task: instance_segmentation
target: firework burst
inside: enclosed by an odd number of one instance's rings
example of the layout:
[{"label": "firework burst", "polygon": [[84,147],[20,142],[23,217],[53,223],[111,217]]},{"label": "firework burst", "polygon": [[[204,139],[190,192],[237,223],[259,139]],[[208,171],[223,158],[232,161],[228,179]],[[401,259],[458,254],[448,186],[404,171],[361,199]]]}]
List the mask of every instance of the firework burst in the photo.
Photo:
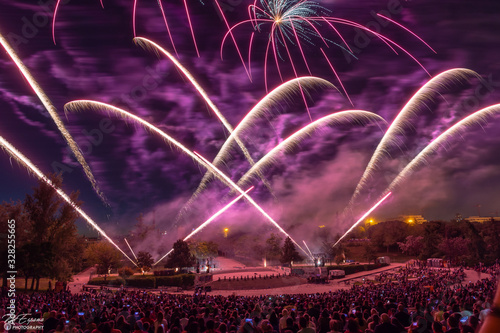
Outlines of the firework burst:
[{"label": "firework burst", "polygon": [[[338,81],[347,97],[352,104],[346,89],[344,88],[340,78],[323,48],[328,48],[333,45],[338,47],[349,53],[355,58],[350,46],[336,26],[346,26],[359,29],[379,39],[397,54],[399,50],[406,54],[417,63],[428,73],[424,66],[408,51],[390,38],[353,21],[329,16],[329,10],[315,2],[307,0],[260,0],[259,4],[257,0],[248,7],[249,18],[234,25],[230,28],[224,37],[221,46],[221,56],[227,38],[231,36],[237,50],[241,53],[238,45],[233,37],[234,30],[242,26],[250,24],[254,31],[250,34],[248,49],[248,68],[251,68],[251,56],[255,33],[267,33],[267,41],[264,54],[264,81],[267,92],[268,86],[268,63],[269,59],[274,62],[278,75],[283,82],[284,74],[279,63],[288,62],[292,68],[293,73],[296,78],[299,74],[299,70],[291,50],[295,46],[307,71],[311,76],[311,69],[304,48],[305,44],[318,48]],[[388,18],[381,16],[417,37],[421,42],[435,52],[432,48],[413,32],[400,24]],[[333,35],[329,37],[325,36],[326,32]],[[339,39],[339,43],[332,40]],[[316,46],[318,44],[323,45],[323,47]]]}]

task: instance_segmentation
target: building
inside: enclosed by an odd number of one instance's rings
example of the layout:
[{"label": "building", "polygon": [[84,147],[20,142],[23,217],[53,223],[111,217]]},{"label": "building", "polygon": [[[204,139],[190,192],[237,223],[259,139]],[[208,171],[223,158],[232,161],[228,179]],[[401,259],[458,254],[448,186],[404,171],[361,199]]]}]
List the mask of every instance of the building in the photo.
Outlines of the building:
[{"label": "building", "polygon": [[421,215],[400,215],[398,218],[398,220],[403,221],[409,224],[421,224],[427,222],[429,222]]},{"label": "building", "polygon": [[465,219],[469,221],[469,222],[473,222],[482,223],[492,221],[500,221],[500,217],[491,217],[475,216],[471,216]]}]

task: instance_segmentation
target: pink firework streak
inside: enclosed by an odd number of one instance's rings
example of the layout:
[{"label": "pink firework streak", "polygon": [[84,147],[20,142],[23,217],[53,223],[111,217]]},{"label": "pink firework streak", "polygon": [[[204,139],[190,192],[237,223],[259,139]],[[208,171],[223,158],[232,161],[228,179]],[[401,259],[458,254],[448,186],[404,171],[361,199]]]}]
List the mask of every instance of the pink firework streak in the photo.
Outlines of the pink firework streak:
[{"label": "pink firework streak", "polygon": [[334,247],[346,236],[374,210],[392,194],[392,192],[389,192],[369,210],[355,223],[345,232],[333,246]]},{"label": "pink firework streak", "polygon": [[[161,0],[157,0],[167,32],[173,49],[178,57],[178,53],[175,46],[168,22],[163,5]],[[187,0],[183,0],[185,10],[193,41],[196,51],[198,57],[200,57],[199,51],[194,33],[194,31],[191,20],[187,3]],[[135,38],[137,36],[136,29],[137,4],[138,0],[134,0],[133,7],[133,33]]]},{"label": "pink firework streak", "polygon": [[[315,39],[327,48],[332,44],[337,46],[354,56],[352,50],[341,33],[334,24],[360,29],[379,39],[398,55],[398,50],[406,54],[429,74],[425,68],[413,55],[400,45],[391,39],[354,21],[322,15],[327,12],[325,8],[314,2],[307,0],[291,0],[287,1],[277,0],[261,0],[259,5],[256,0],[248,8],[249,19],[236,23],[228,31],[221,42],[221,57],[226,40],[230,36],[240,55],[241,53],[233,35],[236,28],[249,24],[255,29],[250,38],[248,60],[248,68],[251,68],[250,62],[252,46],[255,40],[254,32],[263,32],[265,26],[269,26],[267,42],[264,54],[264,81],[267,92],[268,88],[268,63],[270,56],[275,63],[278,74],[283,82],[283,72],[280,66],[279,58],[290,63],[294,76],[298,77],[298,70],[291,52],[291,46],[297,46],[301,58],[309,74],[311,70],[303,47],[304,43],[312,44]],[[322,48],[319,48],[351,104],[353,104],[339,76]],[[340,38],[341,44],[334,43],[326,39],[320,30],[322,23],[327,29],[332,31],[334,36]],[[408,32],[417,38],[430,49],[435,52],[427,43],[406,27],[380,14],[380,16]],[[280,53],[280,47],[286,52]],[[242,61],[246,70],[246,64]]]},{"label": "pink firework streak", "polygon": [[[54,44],[56,44],[55,31],[55,26],[56,18],[59,8],[61,1],[62,0],[57,0],[54,10],[53,14],[52,25],[52,36]],[[101,7],[104,9],[104,7],[103,0],[100,0]]]}]

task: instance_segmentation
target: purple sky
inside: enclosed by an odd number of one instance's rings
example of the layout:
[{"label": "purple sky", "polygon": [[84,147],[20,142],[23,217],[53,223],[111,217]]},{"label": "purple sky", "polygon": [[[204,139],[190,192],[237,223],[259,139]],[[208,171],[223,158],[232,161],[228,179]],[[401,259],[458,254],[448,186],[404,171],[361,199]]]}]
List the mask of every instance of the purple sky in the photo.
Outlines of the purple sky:
[{"label": "purple sky", "polygon": [[[100,186],[109,200],[110,209],[103,206],[79,167],[68,153],[63,138],[37,98],[5,53],[0,58],[0,104],[3,116],[0,133],[47,173],[53,171],[54,162],[66,164],[64,188],[68,191],[80,190],[84,210],[108,230],[126,232],[142,212],[150,222],[154,214],[157,224],[181,237],[229,201],[227,188],[214,180],[188,214],[175,227],[172,222],[200,181],[204,171],[177,150],[172,150],[160,139],[133,125],[127,125],[122,119],[91,111],[64,116],[63,107],[70,100],[83,98],[116,104],[159,126],[188,147],[212,160],[228,135],[196,92],[167,59],[159,58],[132,43],[132,1],[105,0],[103,10],[98,1],[68,1],[61,5],[56,26],[57,46],[52,43],[50,15],[44,13],[41,3],[53,8],[51,1],[13,1],[0,0],[0,31],[17,43],[18,53],[56,106],[68,129],[82,149]],[[387,24],[379,31],[400,43],[420,61],[432,75],[458,66],[475,70],[491,83],[491,87],[483,87],[476,81],[454,88],[418,116],[403,139],[403,144],[379,165],[376,175],[354,209],[357,218],[372,205],[393,178],[430,141],[455,122],[481,107],[500,102],[499,22],[500,4],[495,1],[378,1],[329,1],[321,2],[335,16],[374,26],[375,20],[371,13],[396,8],[391,17],[418,34],[438,52],[433,53],[415,38],[395,25]],[[315,134],[294,151],[283,156],[265,174],[272,185],[277,200],[258,181],[252,195],[292,235],[313,238],[312,226],[329,225],[336,231],[346,230],[352,220],[339,218],[383,133],[377,126],[334,127]],[[451,220],[458,211],[464,216],[477,215],[479,203],[482,215],[494,215],[499,208],[500,163],[500,116],[484,126],[471,128],[466,136],[450,142],[429,160],[429,164],[415,172],[373,216],[381,219],[406,214],[421,214],[430,219]],[[180,61],[190,70],[234,127],[265,93],[263,74],[266,26],[256,37],[252,59],[253,82],[249,81],[230,41],[224,47],[224,62],[220,58],[220,44],[226,30],[211,0],[206,0],[204,5],[195,0],[188,3],[201,56],[197,58],[181,1],[165,3]],[[396,55],[377,39],[363,39],[352,29],[339,27],[359,59],[347,57],[333,45],[327,50],[356,108],[377,113],[390,122],[416,90],[430,78],[423,70],[405,54]],[[274,113],[247,132],[243,140],[256,160],[297,129],[308,124],[308,117],[300,97],[277,105]],[[0,168],[2,182],[0,200],[21,199],[37,183],[33,177],[2,153]],[[172,50],[156,1],[138,1],[137,35],[147,37]],[[310,109],[313,120],[339,110],[352,109],[345,97],[332,89],[313,93]],[[224,225],[252,225],[265,221],[249,206],[242,202],[217,221],[217,230]],[[318,40],[313,45],[303,44],[313,74],[339,85],[321,56]],[[227,19],[233,24],[246,18],[248,2],[232,1],[225,4]],[[236,148],[224,171],[236,180],[249,166]],[[245,55],[251,31],[248,26],[234,32]],[[270,60],[269,85],[274,88],[279,82],[274,63]],[[292,67],[284,60],[281,67],[286,78],[293,78]],[[97,143],[91,144],[84,133],[102,133]],[[307,75],[303,63],[296,57],[299,73]],[[339,42],[334,34],[328,33],[329,39]]]}]

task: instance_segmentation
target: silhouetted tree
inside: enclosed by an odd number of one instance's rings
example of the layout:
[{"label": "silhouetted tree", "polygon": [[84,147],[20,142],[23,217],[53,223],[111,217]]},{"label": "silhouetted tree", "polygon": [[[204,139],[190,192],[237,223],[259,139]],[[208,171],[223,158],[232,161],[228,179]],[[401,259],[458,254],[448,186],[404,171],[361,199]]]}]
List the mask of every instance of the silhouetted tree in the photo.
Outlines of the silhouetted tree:
[{"label": "silhouetted tree", "polygon": [[421,236],[415,236],[409,235],[411,236],[407,236],[404,242],[398,242],[398,244],[402,252],[408,254],[408,255],[417,256],[421,253],[423,246],[423,242],[424,238]]},{"label": "silhouetted tree", "polygon": [[141,270],[143,274],[151,269],[154,262],[152,256],[149,252],[141,251],[137,254],[137,264]]},{"label": "silhouetted tree", "polygon": [[180,239],[174,243],[173,247],[173,251],[168,255],[167,260],[165,267],[174,268],[193,267],[196,262],[195,256],[191,254],[188,243]]},{"label": "silhouetted tree", "polygon": [[291,237],[287,237],[285,240],[281,253],[280,261],[284,264],[290,264],[290,266],[293,261],[298,261],[302,260],[302,258],[296,249],[295,245],[290,238]]},{"label": "silhouetted tree", "polygon": [[277,235],[273,233],[272,232],[270,236],[266,241],[266,257],[270,259],[279,259],[281,255],[282,251],[281,244],[281,238]]},{"label": "silhouetted tree", "polygon": [[102,241],[90,244],[85,251],[85,256],[88,261],[91,265],[97,265],[97,274],[103,274],[105,280],[111,269],[117,269],[121,267],[121,263],[122,255],[113,245],[106,241]]},{"label": "silhouetted tree", "polygon": [[363,250],[362,254],[364,259],[366,259],[368,263],[369,263],[376,260],[377,259],[377,255],[376,248],[371,242],[368,242],[363,245]]},{"label": "silhouetted tree", "polygon": [[[80,267],[83,243],[77,233],[75,222],[79,216],[75,209],[58,195],[53,187],[40,180],[32,195],[27,194],[23,204],[24,215],[27,220],[26,229],[30,237],[29,241],[32,245],[32,249],[38,249],[37,260],[43,262],[48,269],[41,269],[32,259],[28,262],[30,274],[36,282],[35,290],[38,290],[40,277],[47,277],[54,278],[64,282],[69,280],[74,272]],[[48,176],[56,187],[62,187],[62,177],[54,175]],[[69,196],[79,207],[81,203],[77,200],[79,192],[72,192]],[[34,269],[34,265],[39,267]]]}]

